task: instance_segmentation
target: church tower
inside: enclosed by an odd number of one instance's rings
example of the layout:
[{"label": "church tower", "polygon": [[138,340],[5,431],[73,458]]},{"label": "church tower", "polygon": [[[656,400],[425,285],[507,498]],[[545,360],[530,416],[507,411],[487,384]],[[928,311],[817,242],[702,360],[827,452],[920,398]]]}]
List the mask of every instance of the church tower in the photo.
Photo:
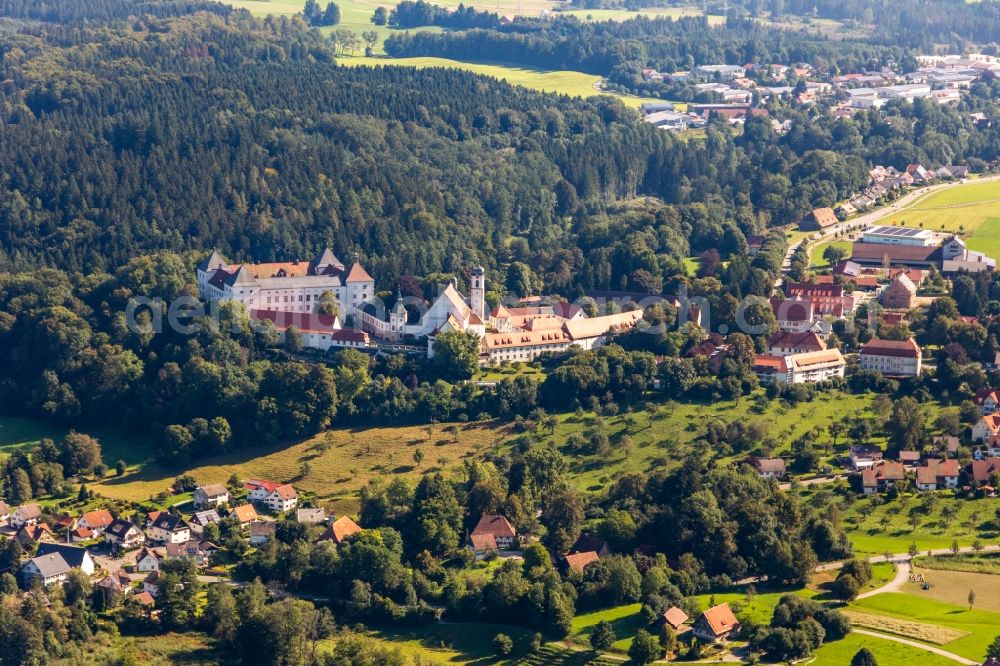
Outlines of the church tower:
[{"label": "church tower", "polygon": [[470,306],[474,313],[484,322],[486,321],[485,304],[485,271],[482,266],[478,265],[471,270],[471,281]]}]

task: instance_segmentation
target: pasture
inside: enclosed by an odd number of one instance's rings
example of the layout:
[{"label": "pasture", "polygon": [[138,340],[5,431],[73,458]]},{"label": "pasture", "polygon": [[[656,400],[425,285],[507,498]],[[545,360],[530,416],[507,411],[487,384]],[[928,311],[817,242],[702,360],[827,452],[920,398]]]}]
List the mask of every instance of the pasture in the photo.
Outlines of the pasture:
[{"label": "pasture", "polygon": [[926,580],[930,585],[930,589],[924,590],[917,584],[907,586],[907,591],[913,595],[957,606],[968,606],[969,591],[974,590],[976,594],[974,608],[989,611],[1000,612],[1000,575],[994,574],[952,570],[926,569],[917,566],[916,570],[923,574]]},{"label": "pasture", "polygon": [[810,661],[811,666],[845,666],[861,648],[868,648],[875,656],[879,666],[911,666],[916,663],[925,666],[954,666],[955,662],[917,648],[885,640],[875,637],[852,633],[841,640],[825,643],[815,652],[814,660]]},{"label": "pasture", "polygon": [[663,102],[663,100],[606,92],[595,87],[600,83],[601,77],[574,71],[555,71],[498,63],[476,63],[433,57],[393,58],[382,57],[340,56],[337,63],[347,66],[367,65],[372,66],[409,66],[418,68],[439,67],[459,69],[509,82],[512,84],[544,92],[583,98],[603,94],[615,97],[631,108],[637,108],[644,102]]}]

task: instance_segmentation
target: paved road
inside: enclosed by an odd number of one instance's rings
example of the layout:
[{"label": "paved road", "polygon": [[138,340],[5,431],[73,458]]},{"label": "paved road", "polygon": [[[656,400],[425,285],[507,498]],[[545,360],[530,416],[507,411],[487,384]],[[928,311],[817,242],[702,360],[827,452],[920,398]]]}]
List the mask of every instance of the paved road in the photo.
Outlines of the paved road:
[{"label": "paved road", "polygon": [[859,628],[854,628],[851,632],[874,637],[902,644],[936,654],[945,658],[967,666],[979,666],[979,662],[973,661],[942,649],[916,641],[897,636]]},{"label": "paved road", "polygon": [[[898,554],[892,554],[887,558],[883,555],[872,556],[866,559],[870,563],[878,563],[890,561],[898,563],[903,562],[909,562],[911,558],[908,553],[902,553]],[[837,570],[841,568],[846,560],[843,561],[831,562],[820,565],[814,570],[818,572]],[[933,555],[949,555],[954,553],[951,548],[941,548],[940,549],[922,550],[918,553],[918,556],[925,556],[929,553]],[[993,552],[1000,551],[1000,545],[984,545],[980,552]],[[959,548],[958,554],[966,554],[974,552],[974,549],[969,546]]]},{"label": "paved road", "polygon": [[889,592],[898,592],[909,580],[911,569],[910,561],[902,561],[896,564],[896,574],[893,580],[882,586],[873,590],[858,595],[855,599],[859,600]]},{"label": "paved road", "polygon": [[[847,478],[848,474],[835,474],[835,475],[816,477],[797,481],[799,487],[832,483],[840,479]],[[779,484],[778,488],[781,490],[791,490],[791,482],[789,482]]]}]

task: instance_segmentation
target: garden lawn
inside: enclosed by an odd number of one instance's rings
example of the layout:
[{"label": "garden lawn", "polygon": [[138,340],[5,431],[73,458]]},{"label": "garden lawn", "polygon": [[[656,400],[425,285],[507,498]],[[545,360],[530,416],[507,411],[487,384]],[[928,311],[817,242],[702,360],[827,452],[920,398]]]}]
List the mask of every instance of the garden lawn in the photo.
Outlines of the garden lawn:
[{"label": "garden lawn", "polygon": [[823,256],[826,249],[831,246],[840,248],[845,251],[845,256],[850,256],[851,250],[851,243],[847,241],[840,241],[833,240],[820,243],[811,249],[810,264],[812,269],[824,269],[832,267]]},{"label": "garden lawn", "polygon": [[[372,630],[367,635],[389,648],[397,649],[411,660],[418,658],[425,663],[482,663],[483,659],[488,663],[514,664],[529,651],[530,643],[534,632],[519,627],[480,623],[440,623],[410,628],[404,627],[389,627]],[[494,654],[492,646],[493,638],[499,633],[504,633],[514,640],[514,649],[509,659],[493,661]]]},{"label": "garden lawn", "polygon": [[923,666],[954,666],[955,662],[935,654],[905,645],[875,637],[853,633],[841,640],[826,643],[815,652],[815,660],[810,662],[810,666],[846,666],[861,648],[868,648],[875,656],[879,666],[912,666],[916,664]]},{"label": "garden lawn", "polygon": [[[902,510],[898,500],[884,504],[874,509],[866,518],[860,510],[868,505],[869,499],[859,499],[845,513],[843,523],[857,554],[878,555],[888,552],[895,554],[907,552],[911,544],[916,544],[918,551],[925,552],[931,549],[949,548],[956,539],[961,546],[972,545],[977,539],[984,543],[994,542],[998,535],[992,524],[996,509],[1000,507],[1000,499],[990,498],[969,501],[956,499],[941,491],[941,497],[931,516],[921,514],[920,522],[914,531],[908,520],[909,509],[919,504],[913,497]],[[955,519],[948,520],[941,514],[945,504],[953,504],[959,508]],[[972,514],[977,511],[979,515],[975,527],[971,525]]]},{"label": "garden lawn", "polygon": [[597,624],[605,620],[612,625],[617,639],[613,646],[612,650],[624,652],[630,647],[634,636],[639,629],[643,628],[644,624],[640,615],[641,604],[636,603],[583,613],[574,617],[572,625],[572,636],[583,645],[589,645],[589,638]]},{"label": "garden lawn", "polygon": [[506,81],[512,84],[543,92],[566,95],[572,97],[587,97],[604,94],[619,98],[627,107],[638,108],[643,102],[661,103],[665,100],[624,95],[603,91],[596,88],[602,77],[575,71],[557,71],[532,68],[518,65],[499,63],[474,63],[435,57],[418,57],[400,58],[351,56],[338,58],[338,63],[347,66],[363,65],[410,66],[418,68],[437,67],[454,68]]},{"label": "garden lawn", "polygon": [[970,611],[967,606],[959,606],[940,602],[925,596],[900,593],[884,593],[853,603],[849,607],[867,613],[873,613],[930,625],[938,625],[968,633],[965,637],[941,645],[944,649],[969,659],[980,661],[984,659],[987,647],[1000,632],[1000,613],[976,609]]}]

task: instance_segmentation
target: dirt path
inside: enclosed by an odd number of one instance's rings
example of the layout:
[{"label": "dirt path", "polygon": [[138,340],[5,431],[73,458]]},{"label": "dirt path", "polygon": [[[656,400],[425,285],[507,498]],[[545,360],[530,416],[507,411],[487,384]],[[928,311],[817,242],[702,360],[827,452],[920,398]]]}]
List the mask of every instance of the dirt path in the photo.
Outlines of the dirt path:
[{"label": "dirt path", "polygon": [[909,561],[901,561],[896,564],[896,574],[893,580],[878,588],[858,595],[855,599],[859,600],[871,597],[883,593],[900,591],[908,580],[911,570],[911,566]]},{"label": "dirt path", "polygon": [[945,658],[967,666],[978,666],[979,662],[973,661],[942,649],[917,641],[865,629],[855,628],[851,632],[874,637],[902,644],[936,654]]}]

